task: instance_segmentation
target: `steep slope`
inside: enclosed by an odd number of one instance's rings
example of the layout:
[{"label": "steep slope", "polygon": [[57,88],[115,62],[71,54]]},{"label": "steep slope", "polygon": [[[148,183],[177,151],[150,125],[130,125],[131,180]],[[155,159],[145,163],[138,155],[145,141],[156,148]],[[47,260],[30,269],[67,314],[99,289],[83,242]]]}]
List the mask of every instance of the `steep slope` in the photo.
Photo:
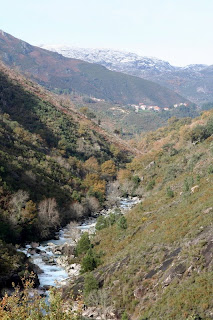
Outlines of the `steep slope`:
[{"label": "steep slope", "polygon": [[61,55],[33,46],[25,42],[15,38],[1,30],[0,35],[0,57],[2,61],[11,67],[17,68],[41,84],[51,89],[56,89],[58,88],[67,92],[72,92],[76,91],[84,94],[91,95],[95,97],[122,103],[136,103],[143,102],[149,104],[163,106],[168,106],[185,101],[187,100],[171,91],[160,86],[152,82],[120,73],[111,71],[101,66],[84,62],[80,60],[66,58]]},{"label": "steep slope", "polygon": [[[200,319],[211,320],[213,315],[213,288],[212,284],[213,268],[213,200],[212,196],[213,188],[213,164],[212,160],[213,144],[213,112],[206,112],[199,119],[170,120],[170,126],[149,134],[141,140],[135,143],[144,154],[134,159],[125,169],[119,172],[118,177],[120,188],[126,194],[135,195],[142,194],[142,202],[126,215],[127,225],[119,226],[115,224],[98,231],[93,243],[95,247],[96,252],[101,254],[102,264],[93,273],[100,286],[100,297],[105,291],[105,304],[109,303],[121,316],[126,310],[129,319],[150,320],[162,319],[167,320]],[[92,306],[94,301],[90,300]]]},{"label": "steep slope", "polygon": [[[89,198],[93,197],[98,206],[104,202],[107,179],[102,176],[101,165],[110,159],[114,174],[117,168],[128,160],[134,148],[129,148],[116,137],[111,137],[95,124],[82,115],[74,112],[69,102],[62,100],[19,75],[9,70],[1,64],[0,69],[0,207],[0,217],[1,221],[0,238],[9,241],[23,241],[27,238],[29,239],[49,236],[59,225],[77,216],[91,213],[88,203]],[[42,223],[47,225],[45,230],[41,230],[41,204],[44,199],[55,199],[49,201],[55,209],[55,220],[48,226],[48,221]],[[73,207],[73,203],[78,203],[78,211]],[[96,175],[90,176],[91,172]]]},{"label": "steep slope", "polygon": [[184,67],[178,67],[170,65],[168,62],[158,59],[149,57],[145,57],[132,53],[106,49],[96,49],[74,48],[65,46],[47,46],[43,45],[42,47],[52,51],[60,53],[66,57],[81,59],[86,61],[100,64],[112,70],[122,72],[156,82],[175,91],[191,101],[198,104],[206,102],[213,101],[213,94],[212,85],[213,79],[211,71],[212,67],[203,64],[191,65]]},{"label": "steep slope", "polygon": [[[0,63],[0,257],[0,297],[4,287],[12,287],[12,282],[21,285],[24,270],[37,271],[28,260],[24,254],[16,251],[15,247],[7,243],[19,244],[28,241],[47,239],[55,234],[58,228],[72,220],[81,219],[100,209],[104,204],[108,182],[113,180],[119,167],[123,166],[137,150],[128,146],[118,138],[107,133],[95,123],[73,110],[73,105],[68,101],[51,93]],[[34,282],[38,284],[36,276]]]}]

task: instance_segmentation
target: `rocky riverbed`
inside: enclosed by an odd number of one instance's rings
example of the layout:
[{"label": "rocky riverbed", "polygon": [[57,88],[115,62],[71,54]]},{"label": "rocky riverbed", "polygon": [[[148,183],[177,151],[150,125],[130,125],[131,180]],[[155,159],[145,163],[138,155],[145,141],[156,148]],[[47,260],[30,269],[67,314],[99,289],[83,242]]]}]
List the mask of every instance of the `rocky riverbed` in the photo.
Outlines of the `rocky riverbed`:
[{"label": "rocky riverbed", "polygon": [[79,276],[80,270],[80,265],[76,263],[72,263],[72,258],[74,258],[74,252],[77,240],[81,233],[84,232],[95,233],[95,228],[96,220],[99,215],[103,215],[105,216],[119,208],[124,215],[125,213],[140,201],[137,197],[133,198],[121,198],[119,207],[109,209],[105,209],[84,221],[80,223],[69,225],[62,229],[56,234],[56,238],[52,240],[43,242],[41,244],[37,243],[32,243],[25,246],[26,247],[19,250],[23,252],[29,257],[32,263],[36,266],[38,277],[40,283],[39,290],[41,293],[46,294],[47,290],[52,286],[56,286],[60,287],[66,284],[69,280],[75,281],[75,277]]}]

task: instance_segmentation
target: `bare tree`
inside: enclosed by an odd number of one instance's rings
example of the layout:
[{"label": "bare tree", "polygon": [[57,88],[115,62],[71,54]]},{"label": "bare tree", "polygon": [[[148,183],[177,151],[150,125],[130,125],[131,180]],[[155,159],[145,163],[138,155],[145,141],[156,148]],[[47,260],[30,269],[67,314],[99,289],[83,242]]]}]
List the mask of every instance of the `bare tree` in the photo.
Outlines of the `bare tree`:
[{"label": "bare tree", "polygon": [[10,203],[9,201],[10,213],[11,213],[10,218],[10,220],[15,226],[21,218],[22,210],[25,206],[27,201],[29,198],[29,193],[23,190],[18,190],[11,198]]},{"label": "bare tree", "polygon": [[113,307],[111,305],[111,300],[109,295],[106,289],[101,289],[97,290],[94,290],[90,293],[88,298],[87,299],[88,303],[92,306],[94,306],[97,308],[96,310],[101,318],[101,319],[106,320],[110,319],[110,313],[114,312],[113,311]]},{"label": "bare tree", "polygon": [[74,214],[75,217],[77,218],[81,218],[84,214],[85,210],[83,205],[77,202],[75,204],[74,202],[71,206],[71,209]]},{"label": "bare tree", "polygon": [[76,222],[70,222],[67,226],[67,233],[69,233],[69,237],[75,242],[77,243],[80,238],[81,234],[81,233],[80,229],[76,228],[78,227],[78,223]]},{"label": "bare tree", "polygon": [[48,236],[49,232],[51,228],[54,228],[60,224],[60,220],[59,213],[57,209],[57,204],[55,198],[49,198],[40,202],[38,208],[39,209],[38,216],[40,224],[39,223],[39,228],[41,232],[41,235],[44,237]]},{"label": "bare tree", "polygon": [[119,199],[121,195],[120,188],[119,190],[120,185],[118,181],[114,181],[116,182],[112,182],[108,183],[107,188],[106,195],[106,199],[109,206],[116,205],[118,205],[119,201]]},{"label": "bare tree", "polygon": [[133,192],[134,187],[134,183],[131,181],[127,181],[129,180],[125,181],[122,185],[122,189],[123,193],[130,194]]},{"label": "bare tree", "polygon": [[93,197],[87,197],[88,205],[90,211],[93,212],[97,212],[100,208],[100,204],[97,198]]}]

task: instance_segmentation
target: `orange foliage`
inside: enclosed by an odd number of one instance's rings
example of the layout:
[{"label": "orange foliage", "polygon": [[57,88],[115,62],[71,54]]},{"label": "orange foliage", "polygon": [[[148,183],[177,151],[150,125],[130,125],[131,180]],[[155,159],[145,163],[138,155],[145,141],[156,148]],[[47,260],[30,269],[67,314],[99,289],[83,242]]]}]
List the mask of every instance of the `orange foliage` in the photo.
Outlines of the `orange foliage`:
[{"label": "orange foliage", "polygon": [[89,159],[85,161],[84,166],[85,170],[92,173],[98,173],[100,171],[100,167],[96,158],[94,157],[90,157]]},{"label": "orange foliage", "polygon": [[118,173],[118,176],[117,177],[120,184],[121,184],[126,180],[130,180],[132,175],[131,171],[127,169],[120,169]]},{"label": "orange foliage", "polygon": [[105,161],[101,166],[101,170],[103,175],[109,176],[112,177],[116,175],[116,168],[115,164],[113,160],[107,160],[109,161]]}]

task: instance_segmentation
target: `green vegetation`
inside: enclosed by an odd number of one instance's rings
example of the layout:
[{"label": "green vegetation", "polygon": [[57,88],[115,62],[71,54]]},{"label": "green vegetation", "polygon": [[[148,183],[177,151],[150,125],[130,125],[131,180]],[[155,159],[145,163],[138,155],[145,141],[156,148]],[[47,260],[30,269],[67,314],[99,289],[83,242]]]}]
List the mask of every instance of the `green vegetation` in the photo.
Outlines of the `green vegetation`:
[{"label": "green vegetation", "polygon": [[117,221],[117,225],[119,229],[127,229],[128,225],[127,227],[127,218],[126,220],[125,216],[121,216],[119,220]]},{"label": "green vegetation", "polygon": [[89,273],[85,275],[84,282],[84,296],[86,297],[93,291],[98,289],[98,283],[96,279],[95,278],[92,273]]},{"label": "green vegetation", "polygon": [[83,257],[81,263],[81,272],[84,273],[90,271],[92,271],[97,268],[97,267],[100,263],[100,259],[99,257],[91,247],[90,249],[88,249],[86,253]]},{"label": "green vegetation", "polygon": [[113,225],[117,222],[118,224],[119,222],[119,221],[122,217],[120,213],[119,212],[117,213],[110,213],[110,215],[105,217],[103,216],[102,215],[97,218],[96,226],[96,230],[98,231]]},{"label": "green vegetation", "polygon": [[90,235],[86,232],[84,232],[81,236],[81,237],[78,242],[76,248],[76,252],[77,256],[81,255],[87,252],[91,247],[91,242],[89,236]]}]

